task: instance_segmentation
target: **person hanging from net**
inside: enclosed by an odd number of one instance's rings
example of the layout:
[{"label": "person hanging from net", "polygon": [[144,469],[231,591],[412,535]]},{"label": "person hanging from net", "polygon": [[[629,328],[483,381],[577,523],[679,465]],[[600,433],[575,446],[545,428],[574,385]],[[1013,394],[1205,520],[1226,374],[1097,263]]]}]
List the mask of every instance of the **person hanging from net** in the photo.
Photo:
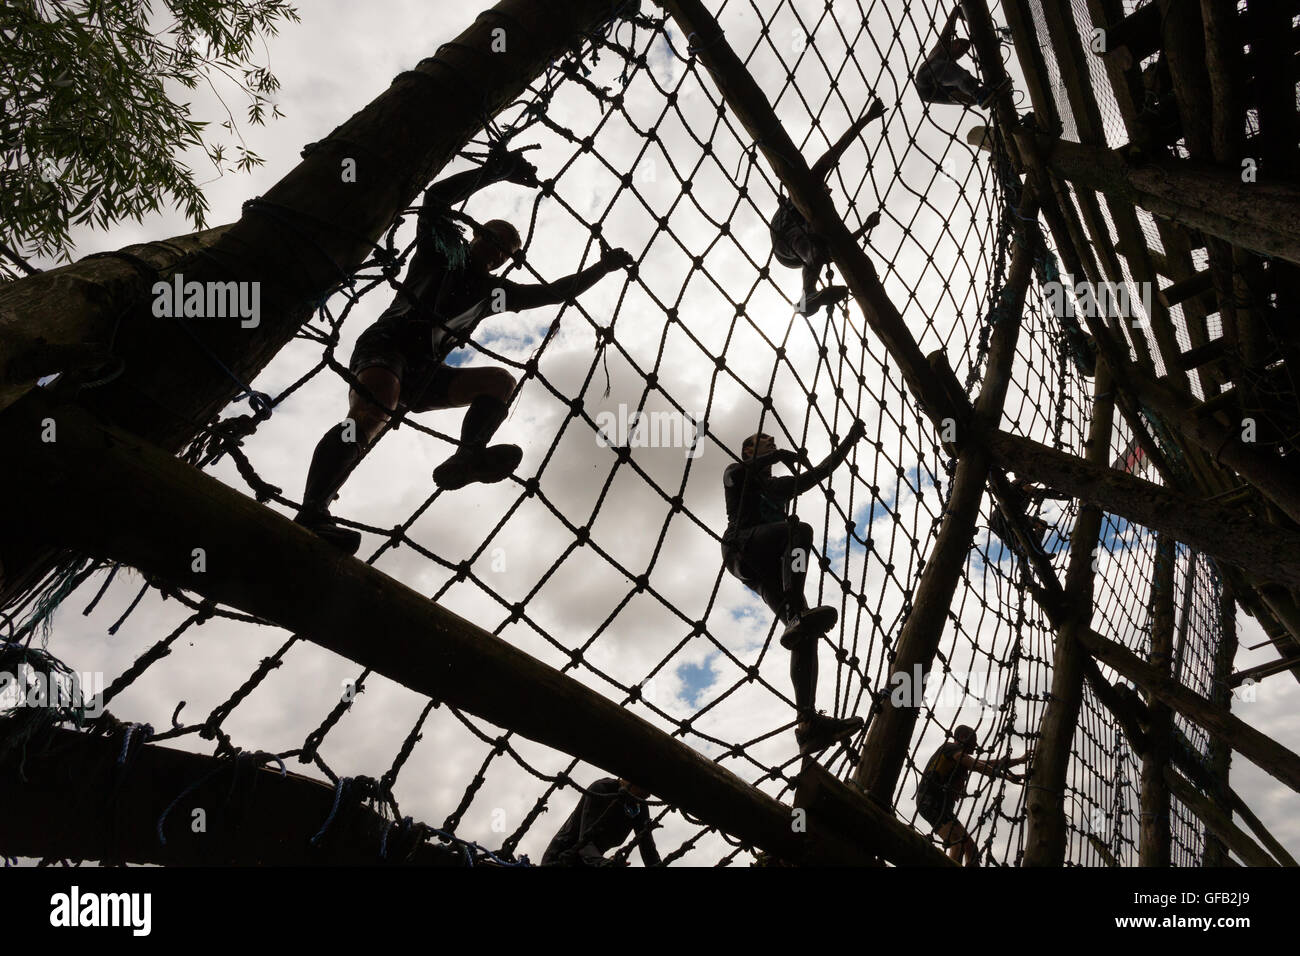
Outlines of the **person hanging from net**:
[{"label": "person hanging from net", "polygon": [[922,101],[926,103],[985,107],[1002,86],[990,87],[982,84],[958,62],[971,48],[970,40],[956,36],[957,18],[965,19],[959,3],[953,9],[944,25],[938,42],[915,72],[913,82]]},{"label": "person hanging from net", "polygon": [[1014,553],[1027,560],[1031,557],[1025,553],[1019,538],[1014,532],[1013,516],[1025,516],[1032,533],[1032,538],[1029,543],[1038,559],[1049,560],[1042,543],[1050,530],[1049,524],[1039,515],[1028,516],[1029,506],[1047,500],[1070,500],[1069,496],[1045,487],[1040,487],[1025,478],[1019,478],[1010,484],[1007,499],[996,504],[990,517],[989,530],[1003,541]]},{"label": "person hanging from net", "polygon": [[[845,286],[829,285],[821,290],[817,288],[822,272],[830,262],[830,256],[822,239],[816,235],[790,198],[782,193],[770,226],[774,257],[781,265],[802,270],[803,283],[799,311],[806,316],[814,315],[821,307],[841,302],[850,292]],[[887,107],[874,96],[870,107],[812,167],[812,173],[825,183],[843,154],[871,121],[884,115]],[[856,241],[880,223],[880,214],[877,209],[852,236]]]},{"label": "person hanging from net", "polygon": [[494,145],[482,167],[447,177],[426,189],[419,215],[416,249],[393,303],[357,340],[349,366],[360,385],[349,393],[349,418],[331,428],[316,446],[306,480],[302,507],[295,520],[350,554],[360,547],[360,533],[337,526],[328,509],[349,474],[400,402],[413,412],[466,407],[458,450],[432,472],[436,485],[448,491],[476,482],[497,482],[511,475],[523,456],[516,444],[488,444],[505,419],[516,384],[513,374],[500,367],[459,368],[444,363],[451,350],[467,344],[476,326],[487,315],[556,305],[587,291],[606,275],[634,261],[624,249],[605,249],[596,265],[564,278],[545,284],[519,284],[492,275],[522,248],[518,230],[506,220],[492,220],[477,227],[467,249],[459,230],[449,219],[450,209],[487,185],[507,181],[530,187],[538,185],[535,167],[518,151]]},{"label": "person hanging from net", "polygon": [[547,847],[542,859],[542,866],[603,866],[616,865],[616,861],[603,855],[624,843],[628,836],[634,834],[643,862],[647,867],[659,865],[660,858],[652,836],[652,824],[646,800],[650,795],[649,791],[625,779],[605,778],[593,783]]},{"label": "person hanging from net", "polygon": [[829,477],[846,459],[853,446],[865,435],[865,427],[856,420],[845,439],[822,463],[794,475],[773,477],[770,468],[779,462],[794,470],[804,459],[795,451],[778,449],[772,437],[758,432],[745,440],[740,461],[725,468],[723,479],[728,525],[722,537],[722,553],[725,569],[761,597],[785,627],[779,643],[791,652],[791,675],[797,712],[796,739],[803,755],[815,754],[855,733],[863,724],[861,717],[838,719],[817,713],[815,700],[818,671],[817,643],[836,623],[838,614],[833,606],[807,607],[803,589],[813,542],[813,528],[787,512],[793,499]]},{"label": "person hanging from net", "polygon": [[967,866],[978,866],[978,849],[974,841],[956,817],[956,805],[965,795],[964,788],[969,771],[1018,782],[1024,780],[1024,774],[1012,774],[1009,768],[1027,762],[1030,758],[1029,753],[1014,759],[1008,757],[992,762],[978,760],[972,755],[978,750],[976,731],[968,725],[959,725],[953,730],[952,737],[937,749],[926,764],[917,792],[917,813],[930,824],[934,835],[940,838],[951,859]]}]

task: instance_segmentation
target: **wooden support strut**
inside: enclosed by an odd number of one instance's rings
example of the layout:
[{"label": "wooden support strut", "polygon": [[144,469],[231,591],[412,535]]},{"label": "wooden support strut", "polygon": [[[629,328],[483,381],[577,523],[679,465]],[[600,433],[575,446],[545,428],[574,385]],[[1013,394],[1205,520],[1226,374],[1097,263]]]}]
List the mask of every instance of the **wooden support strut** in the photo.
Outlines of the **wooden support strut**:
[{"label": "wooden support strut", "polygon": [[1270,580],[1294,586],[1300,583],[1300,533],[1263,522],[1243,513],[1228,510],[1109,467],[1073,456],[1029,439],[1000,431],[987,436],[996,461],[1004,468],[1091,503],[1148,528],[1165,533],[1203,553],[1209,554]]},{"label": "wooden support strut", "polygon": [[[283,775],[273,764],[244,769],[237,779],[235,761],[149,744],[142,745],[119,770],[123,740],[56,728],[24,749],[16,748],[0,765],[0,854],[162,865],[373,865],[382,863],[448,866],[465,865],[462,853],[433,844],[404,845],[394,823],[368,807],[354,806],[338,814],[314,846],[312,842],[333,812],[337,792],[328,783],[291,773]],[[204,828],[197,833],[192,826],[194,809],[203,809]]]},{"label": "wooden support strut", "polygon": [[1247,865],[1259,867],[1278,867],[1278,863],[1246,833],[1231,822],[1231,818],[1221,810],[1209,799],[1198,792],[1189,782],[1168,765],[1163,768],[1164,780],[1172,794],[1205,824],[1209,830],[1230,849],[1238,854]]},{"label": "wooden support strut", "polygon": [[[0,469],[0,524],[7,527],[39,523],[46,536],[90,555],[117,560],[303,635],[313,642],[408,687],[647,787],[659,798],[748,843],[792,862],[860,864],[872,859],[857,847],[868,846],[878,855],[889,852],[863,829],[852,846],[823,838],[814,826],[802,833],[793,832],[789,808],[621,706],[357,560],[344,555],[303,528],[136,437],[96,422],[77,406],[47,407],[39,394],[31,394],[5,412],[2,440],[25,467]],[[192,570],[192,549],[205,548],[206,571]],[[41,441],[42,419],[55,422],[57,441]],[[917,848],[929,845],[914,833]]]},{"label": "wooden support strut", "polygon": [[[1023,866],[1061,866],[1065,860],[1068,840],[1065,795],[1073,742],[1083,698],[1085,653],[1075,636],[1091,626],[1095,577],[1093,555],[1098,543],[1105,514],[1095,503],[1083,503],[1070,537],[1069,560],[1061,609],[1054,623],[1058,631],[1053,651],[1051,692],[1042,714],[1026,799],[1027,820]],[[1092,416],[1086,443],[1088,462],[1096,467],[1108,467],[1114,413],[1114,403],[1110,371],[1103,366],[1095,377]]]},{"label": "wooden support strut", "polygon": [[[1164,868],[1171,865],[1171,799],[1164,772],[1169,764],[1173,729],[1173,713],[1167,704],[1151,698],[1147,703],[1147,721],[1146,746],[1141,753],[1140,788],[1141,815],[1139,838],[1139,866]],[[1166,677],[1170,675],[1175,629],[1175,578],[1176,544],[1169,536],[1161,535],[1157,538],[1151,597],[1151,641],[1148,663],[1155,670]]]},{"label": "wooden support strut", "polygon": [[[1132,692],[1124,693],[1128,688],[1117,688],[1102,676],[1095,660],[1089,657],[1084,662],[1085,677],[1103,705],[1120,724],[1133,750],[1139,755],[1144,755],[1149,745],[1141,725],[1148,717],[1141,698]],[[1284,866],[1295,867],[1297,863],[1231,787],[1226,787],[1226,808],[1240,815],[1268,851]],[[1170,754],[1171,762],[1200,788],[1211,792],[1215,790],[1213,769],[1207,769],[1199,755],[1192,752],[1181,738],[1174,741]]]},{"label": "wooden support strut", "polygon": [[[1219,624],[1220,638],[1214,650],[1210,702],[1225,711],[1231,708],[1233,694],[1229,680],[1239,645],[1236,624],[1236,589],[1230,577],[1222,575],[1216,610]],[[1219,736],[1210,735],[1205,764],[1207,783],[1203,788],[1219,807],[1224,807],[1228,802],[1232,747]],[[1207,833],[1202,860],[1204,866],[1213,866],[1227,857],[1223,841]],[[1231,819],[1231,809],[1226,809],[1227,816]]]},{"label": "wooden support strut", "polygon": [[[991,462],[988,452],[979,442],[971,442],[959,459],[950,496],[935,542],[916,587],[911,610],[901,630],[891,664],[890,687],[900,679],[911,684],[919,667],[923,677],[930,669],[947,623],[952,599],[970,551]],[[999,305],[1002,314],[991,335],[986,372],[976,404],[976,419],[993,427],[1001,417],[1015,357],[1027,287],[1033,271],[1034,241],[1023,241],[1017,244]],[[898,708],[892,702],[892,695],[881,699],[869,729],[853,779],[860,789],[888,805],[907,757],[912,731],[919,715],[922,688],[912,686],[907,704]],[[1037,198],[1031,185],[1022,196],[1021,215],[1030,219],[1036,215]]]},{"label": "wooden support strut", "polygon": [[897,363],[906,382],[934,422],[950,417],[961,427],[973,412],[969,403],[956,403],[930,372],[928,363],[898,310],[884,290],[873,263],[836,212],[833,201],[814,176],[759,87],[727,41],[719,24],[699,0],[658,0],[686,36],[692,38],[694,53],[706,68],[728,107],[757,145],[804,219],[823,241],[867,321]]},{"label": "wooden support strut", "polygon": [[1126,648],[1092,631],[1079,634],[1079,639],[1093,656],[1211,733],[1219,735],[1239,753],[1282,782],[1300,792],[1300,756],[1192,691],[1175,683],[1169,676],[1161,674]]},{"label": "wooden support strut", "polygon": [[1058,140],[1041,142],[1050,170],[1079,187],[1098,191],[1161,216],[1259,253],[1300,264],[1300,187],[1278,180],[1243,183],[1238,172],[1208,164],[1144,155],[1139,162],[1128,162],[1119,152]]}]

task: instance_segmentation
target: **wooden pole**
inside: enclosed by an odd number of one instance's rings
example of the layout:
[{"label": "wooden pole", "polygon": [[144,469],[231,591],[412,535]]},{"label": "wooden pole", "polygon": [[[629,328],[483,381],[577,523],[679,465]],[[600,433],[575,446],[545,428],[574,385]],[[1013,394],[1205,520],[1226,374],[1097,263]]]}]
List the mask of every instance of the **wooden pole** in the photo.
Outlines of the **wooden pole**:
[{"label": "wooden pole", "polygon": [[89,256],[75,264],[35,274],[29,278],[0,286],[0,355],[5,358],[0,370],[0,412],[47,375],[113,364],[112,319],[148,298],[154,274],[167,272],[181,261],[214,246],[230,227],[226,226],[164,240],[129,246],[114,254]]},{"label": "wooden pole", "polygon": [[1239,170],[1226,170],[1210,164],[1149,156],[1127,161],[1120,152],[1058,140],[1043,143],[1050,170],[1078,187],[1101,192],[1122,202],[1140,206],[1155,214],[1261,254],[1300,264],[1300,187],[1278,180],[1242,183]]},{"label": "wooden pole", "polygon": [[[0,853],[8,855],[164,865],[290,866],[295,865],[374,865],[386,862],[449,866],[464,865],[462,853],[435,844],[404,845],[397,831],[389,832],[387,861],[380,853],[392,824],[373,810],[357,805],[344,808],[314,846],[311,841],[323,828],[335,804],[335,787],[295,773],[281,774],[274,761],[255,770],[244,764],[238,777],[235,761],[149,744],[140,747],[121,768],[118,764],[124,740],[54,728],[46,738],[0,762]],[[159,840],[160,821],[165,842]]]},{"label": "wooden pole", "polygon": [[[859,832],[857,844],[845,845],[791,828],[791,809],[624,708],[328,544],[296,524],[138,438],[98,422],[74,405],[52,409],[32,393],[6,411],[1,438],[24,467],[0,469],[0,525],[38,524],[52,540],[91,555],[116,560],[276,624],[420,693],[440,700],[644,786],[665,801],[742,840],[792,862],[861,863],[868,859],[855,847],[872,843],[871,832]],[[55,423],[57,440],[41,441],[42,420]],[[195,572],[195,549],[203,549],[204,570]]]},{"label": "wooden pole", "polygon": [[[887,686],[894,686],[897,674],[911,687],[918,667],[923,679],[929,672],[947,623],[953,596],[970,551],[989,473],[990,456],[981,442],[968,443],[958,461],[952,490],[937,537],[916,587],[911,610],[898,637]],[[976,405],[976,420],[991,428],[1000,420],[1013,366],[1037,242],[1026,234],[1016,247],[998,308],[1002,314],[991,335],[986,370]],[[920,712],[922,688],[913,686],[909,701],[903,707],[894,706],[892,695],[879,699],[853,778],[859,788],[888,806],[907,757],[912,733]],[[1031,185],[1022,197],[1021,215],[1031,220],[1037,212],[1036,192]],[[1028,231],[1037,236],[1037,226]]]},{"label": "wooden pole", "polygon": [[[1094,559],[1104,516],[1101,508],[1082,502],[1071,535],[1063,608],[1054,647],[1050,696],[1042,714],[1027,791],[1024,866],[1059,866],[1064,863],[1068,840],[1065,812],[1065,794],[1071,754],[1082,698],[1084,675],[1082,663],[1085,655],[1075,635],[1091,626],[1095,574]],[[1103,365],[1095,378],[1091,421],[1085,446],[1088,461],[1098,467],[1108,467],[1114,414],[1113,385],[1109,372]],[[1016,468],[1017,474],[1023,477],[1027,474]]]},{"label": "wooden pole", "polygon": [[1235,791],[1228,789],[1229,805],[1243,820],[1276,861],[1283,866],[1292,868],[1300,866],[1300,862],[1293,858],[1282,845],[1269,831]]},{"label": "wooden pole", "polygon": [[658,0],[671,15],[685,36],[692,37],[696,54],[731,111],[757,145],[799,211],[826,246],[867,321],[896,362],[906,382],[936,425],[947,417],[964,426],[973,412],[969,403],[955,401],[930,372],[928,363],[897,308],[886,294],[873,263],[836,212],[833,202],[822,184],[818,182],[759,87],[728,42],[724,32],[700,0]]},{"label": "wooden pole", "polygon": [[1293,586],[1300,580],[1300,534],[1253,518],[1241,512],[1223,508],[1114,469],[1053,449],[1027,438],[998,431],[988,436],[995,461],[1003,467],[1152,529],[1166,533],[1187,545],[1271,580]]},{"label": "wooden pole", "polygon": [[[1230,679],[1238,646],[1234,592],[1230,582],[1224,579],[1221,583],[1218,606],[1220,641],[1215,649],[1210,700],[1211,704],[1225,711],[1230,709],[1232,701],[1232,685]],[[1212,782],[1208,792],[1219,807],[1230,806],[1228,798],[1232,747],[1218,735],[1210,735],[1207,756],[1208,774]],[[1226,854],[1224,846],[1212,833],[1206,832],[1204,866],[1220,866]],[[1226,816],[1231,820],[1231,809],[1226,809]]]},{"label": "wooden pole", "polygon": [[1176,684],[1166,675],[1160,674],[1126,648],[1092,631],[1080,635],[1080,639],[1092,655],[1211,733],[1220,735],[1226,743],[1267,772],[1293,789],[1300,791],[1300,756],[1188,689]]},{"label": "wooden pole", "polygon": [[813,758],[804,758],[793,806],[807,810],[809,816],[825,823],[827,828],[852,837],[864,831],[875,835],[871,842],[874,847],[881,848],[888,858],[906,865],[923,866],[950,866],[954,864],[943,852],[928,841],[918,844],[916,832],[870,798],[854,790],[831,774]]},{"label": "wooden pole", "polygon": [[[159,277],[148,260],[135,276],[131,259],[107,265],[100,256],[0,287],[0,345],[18,344],[23,356],[43,334],[56,346],[111,342],[123,369],[118,379],[93,390],[95,413],[171,452],[178,451],[243,390],[318,307],[373,251],[374,243],[431,180],[482,128],[583,35],[609,19],[617,7],[608,0],[571,0],[559,5],[536,0],[502,0],[436,54],[396,77],[387,91],[304,153],[305,158],[264,195],[247,204],[239,221],[218,231],[212,243],[162,267],[163,278],[176,271],[187,282],[242,282],[259,291],[260,315],[254,327],[241,318],[165,319],[153,316],[152,282]],[[48,553],[14,553],[0,540],[0,559],[10,580],[31,580],[30,568],[50,559]],[[0,408],[35,383],[30,370],[0,388]],[[66,299],[71,305],[51,323],[51,315]],[[0,608],[13,592],[0,587]],[[356,175],[343,175],[352,163]]]},{"label": "wooden pole", "polygon": [[1184,778],[1167,765],[1164,770],[1164,777],[1173,795],[1199,818],[1211,832],[1240,857],[1248,866],[1275,867],[1279,864],[1246,833],[1232,823],[1230,817],[1215,806],[1213,802],[1202,795]]},{"label": "wooden pole", "polygon": [[[1154,697],[1147,697],[1147,714],[1146,747],[1142,754],[1140,785],[1141,821],[1139,839],[1139,866],[1168,868],[1171,864],[1170,818],[1171,802],[1165,771],[1169,761],[1173,723],[1173,710]],[[1169,677],[1174,644],[1176,543],[1167,536],[1157,536],[1152,586],[1151,615],[1151,640],[1148,664],[1159,674]]]}]

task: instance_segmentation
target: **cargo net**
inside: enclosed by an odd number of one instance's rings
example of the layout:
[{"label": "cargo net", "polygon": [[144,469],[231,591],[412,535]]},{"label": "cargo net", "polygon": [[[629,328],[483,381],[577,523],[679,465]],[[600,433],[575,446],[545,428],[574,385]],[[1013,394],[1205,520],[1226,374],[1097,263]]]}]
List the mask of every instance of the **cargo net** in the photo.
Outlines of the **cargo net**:
[{"label": "cargo net", "polygon": [[[595,258],[602,242],[629,249],[638,263],[561,308],[489,317],[452,364],[506,366],[521,383],[498,441],[516,441],[526,452],[513,480],[440,493],[428,475],[453,450],[460,410],[405,416],[370,449],[332,509],[342,523],[366,533],[361,558],[468,620],[616,701],[775,797],[789,801],[799,764],[787,660],[769,609],[721,567],[722,471],[758,429],[817,461],[861,418],[868,434],[831,478],[795,502],[817,537],[806,590],[808,603],[836,605],[841,621],[820,643],[819,710],[867,719],[889,694],[890,659],[944,511],[956,465],[852,300],[806,318],[796,312],[800,274],[774,262],[768,228],[781,188],[681,33],[668,21],[639,12],[588,39],[485,127],[491,140],[534,145],[542,190],[498,186],[475,195],[461,211],[472,219],[511,218],[524,236],[524,264],[505,273],[526,282],[568,274]],[[83,671],[114,667],[101,701],[154,742],[314,765],[331,783],[398,821],[426,821],[425,837],[460,846],[469,862],[534,863],[600,770],[410,690],[258,620],[96,562],[50,587],[14,617],[16,645],[49,638],[52,606],[56,650]],[[910,81],[948,13],[929,3],[726,3],[714,12],[810,165],[878,96],[889,108],[841,158],[829,183],[850,231],[881,210],[866,250],[924,352],[942,348],[970,395],[977,394],[1008,263],[1019,237],[1013,178],[966,135],[988,121],[980,111],[922,104]],[[1051,683],[1053,631],[1033,599],[1025,556],[1001,539],[987,496],[893,801],[898,815],[929,835],[914,806],[921,768],[958,723],[976,727],[985,757],[1015,756],[1033,747]],[[249,388],[253,412],[218,421],[190,448],[188,460],[292,514],[314,439],[341,417],[351,344],[389,302],[414,240],[414,208]],[[1002,427],[1081,455],[1092,388],[1039,286],[1056,271],[1055,256],[1041,250],[1028,298]],[[1132,864],[1138,827],[1137,762],[1107,711],[1087,692],[1074,742],[1066,799],[1072,865]],[[1149,631],[1154,535],[1108,515],[1099,549],[1095,629],[1143,654]],[[1017,865],[1023,849],[1025,787],[973,774],[957,811],[986,864]],[[666,864],[748,864],[755,850],[669,806],[653,802],[657,844]],[[1217,628],[1216,582],[1205,561],[1177,580],[1187,612],[1183,681],[1205,694]],[[1076,504],[1049,497],[1028,507],[1061,578]],[[1202,835],[1180,809],[1173,832],[1178,864],[1198,862]],[[850,775],[863,735],[820,757],[833,774]],[[694,449],[672,427],[687,416],[702,429]],[[1132,437],[1117,424],[1111,454],[1122,466]]]}]

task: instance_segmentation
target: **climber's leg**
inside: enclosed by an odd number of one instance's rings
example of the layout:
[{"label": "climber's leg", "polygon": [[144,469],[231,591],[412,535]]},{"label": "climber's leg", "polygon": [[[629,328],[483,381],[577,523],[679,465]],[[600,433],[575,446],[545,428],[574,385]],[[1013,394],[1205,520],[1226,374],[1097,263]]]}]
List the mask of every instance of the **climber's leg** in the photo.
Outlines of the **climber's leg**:
[{"label": "climber's leg", "polygon": [[799,312],[806,316],[814,315],[820,308],[840,302],[850,294],[846,286],[830,285],[822,289],[817,288],[823,270],[830,260],[825,249],[810,233],[805,231],[790,237],[789,245],[802,264],[803,287],[800,302]]},{"label": "climber's leg", "polygon": [[355,553],[360,543],[360,534],[354,530],[339,528],[329,513],[330,505],[367,447],[379,432],[396,406],[406,365],[391,328],[377,322],[358,339],[351,366],[361,387],[350,390],[348,418],[332,427],[319,441],[313,454],[305,484],[302,507],[294,520],[348,553]]},{"label": "climber's leg", "polygon": [[[787,610],[785,619],[787,626],[781,638],[781,645],[791,650],[806,643],[815,647],[817,639],[835,625],[838,615],[834,607],[824,606],[808,609],[804,593],[806,576],[809,563],[812,559],[814,531],[805,521],[787,525],[786,545],[781,564],[783,605]],[[815,673],[815,661],[811,667]]]},{"label": "climber's leg", "polygon": [[507,370],[498,367],[456,368],[440,366],[427,387],[412,404],[413,410],[423,411],[432,409],[468,406],[462,424],[460,446],[454,454],[435,469],[433,479],[443,490],[453,490],[475,482],[493,483],[509,477],[522,459],[522,449],[512,444],[488,445],[489,441],[508,414],[509,402],[515,388],[515,379]]}]

